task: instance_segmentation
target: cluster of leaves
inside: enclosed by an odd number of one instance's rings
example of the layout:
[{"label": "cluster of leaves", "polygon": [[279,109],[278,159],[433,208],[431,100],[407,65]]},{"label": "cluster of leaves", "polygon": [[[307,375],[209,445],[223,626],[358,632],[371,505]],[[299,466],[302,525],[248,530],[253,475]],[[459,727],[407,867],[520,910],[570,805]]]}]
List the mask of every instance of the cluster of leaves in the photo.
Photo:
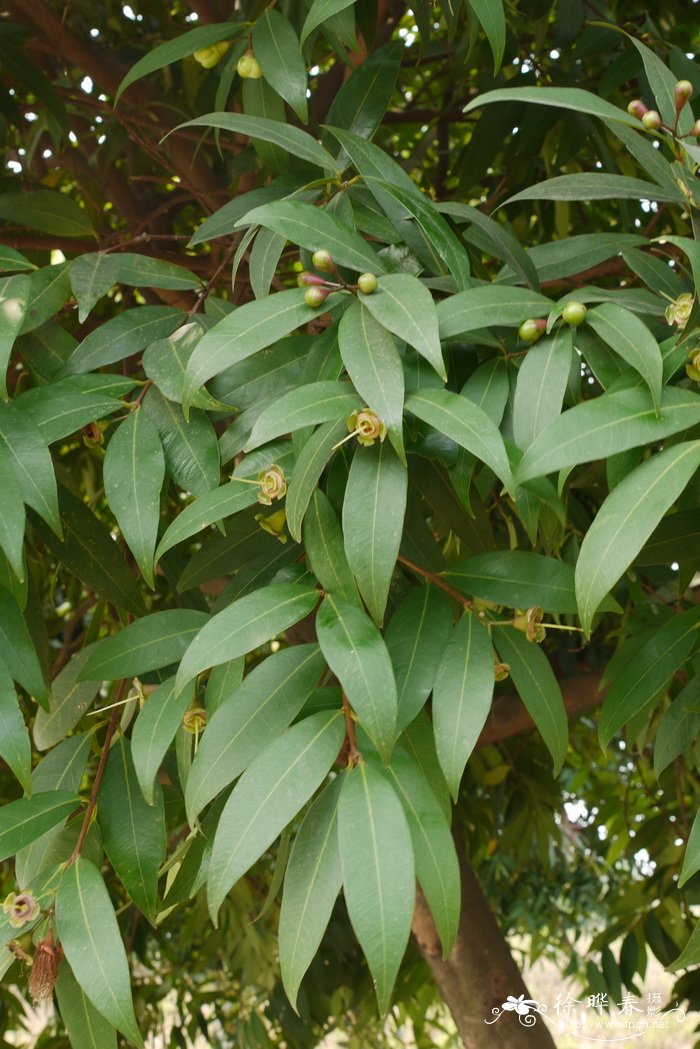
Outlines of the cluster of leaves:
[{"label": "cluster of leaves", "polygon": [[[259,1000],[224,1018],[224,1035],[246,1044],[309,1044],[348,1004],[315,955],[341,957],[357,986],[367,979],[348,921],[366,957],[381,1011],[387,1010],[409,938],[417,878],[447,955],[460,920],[460,871],[450,826],[467,831],[500,896],[498,852],[510,886],[519,851],[535,850],[549,872],[560,794],[547,786],[567,761],[568,719],[559,677],[583,670],[569,650],[579,628],[608,686],[597,727],[604,748],[625,729],[664,785],[697,736],[698,609],[690,586],[700,554],[697,535],[700,399],[692,372],[700,312],[686,308],[698,279],[694,115],[673,93],[679,75],[700,87],[700,73],[677,48],[669,66],[636,35],[588,25],[577,40],[578,54],[616,51],[601,95],[636,77],[664,125],[651,132],[621,104],[571,85],[577,77],[531,65],[514,85],[511,68],[474,97],[449,94],[470,134],[435,120],[437,150],[413,111],[408,136],[398,143],[390,119],[402,94],[431,90],[432,67],[416,74],[410,42],[485,55],[484,31],[496,69],[516,42],[497,3],[445,4],[437,33],[430,3],[393,13],[382,39],[373,4],[320,1],[284,8],[250,4],[239,20],[187,28],[183,16],[165,44],[162,21],[144,7],[144,53],[123,78],[108,65],[88,158],[65,147],[63,178],[32,170],[18,145],[15,175],[2,187],[0,477],[0,752],[24,794],[0,813],[1,857],[15,862],[0,926],[0,969],[44,955],[58,961],[57,1001],[72,1044],[116,1045],[117,1031],[138,1046],[170,979],[133,1008],[128,960],[114,902],[135,916],[126,943],[136,951],[143,917],[171,959],[187,953],[166,943],[189,913],[221,923],[200,968],[201,984],[226,949],[224,931],[249,940],[241,981],[259,984]],[[663,889],[670,922],[638,921],[646,899],[616,862],[631,843],[619,806],[608,820],[618,851],[590,862],[627,901],[609,935],[627,934],[619,966],[601,938],[608,987],[644,972],[647,945],[678,968],[700,960],[700,947],[677,903],[678,848],[666,844]],[[81,123],[76,94],[57,74],[8,60],[7,139],[51,155]],[[550,755],[476,748],[504,676],[521,697]],[[595,779],[576,756],[564,778],[570,796],[594,800],[621,779],[614,766]],[[189,121],[156,121],[158,77],[177,83]],[[153,180],[148,160],[172,172],[149,190],[145,223],[131,213],[128,178]],[[515,119],[549,162],[536,186],[520,155]],[[399,976],[398,1000],[421,1001],[423,970],[410,955]],[[307,1027],[285,1005],[275,978],[250,977],[250,954],[273,973],[276,925],[282,985]],[[591,233],[571,229],[571,203],[604,201]],[[554,31],[570,41],[579,29],[578,5],[561,5]],[[700,828],[691,830],[680,881],[700,871]],[[117,163],[120,119],[143,154]],[[323,309],[313,307],[295,277],[315,270]],[[20,25],[1,24],[2,56],[25,38]],[[650,240],[639,199],[665,232],[663,245]],[[632,807],[660,824],[665,810],[640,798]],[[323,106],[322,78],[342,74],[331,103]],[[515,225],[489,213],[506,192]],[[108,208],[95,192],[93,170],[110,182]],[[267,921],[258,934],[240,916],[258,910]],[[240,75],[251,49],[263,76]],[[575,898],[585,909],[592,882],[583,876]],[[153,939],[140,957],[161,973]],[[35,109],[32,136],[12,131]],[[536,210],[535,245],[520,219]],[[491,185],[492,175],[512,162],[512,178]],[[100,154],[102,121],[110,121],[109,150]],[[412,148],[423,141],[429,157],[420,169]],[[511,898],[506,914],[532,929]],[[316,251],[330,252],[332,264],[314,267]],[[541,38],[553,27],[541,11]]]}]

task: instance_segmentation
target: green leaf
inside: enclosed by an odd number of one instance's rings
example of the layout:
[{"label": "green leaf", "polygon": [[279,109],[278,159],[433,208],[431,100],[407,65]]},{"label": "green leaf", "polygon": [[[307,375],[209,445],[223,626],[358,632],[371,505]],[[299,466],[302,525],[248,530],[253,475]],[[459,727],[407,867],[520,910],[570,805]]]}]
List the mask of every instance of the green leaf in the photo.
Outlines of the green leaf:
[{"label": "green leaf", "polygon": [[187,122],[175,129],[193,126],[201,126],[217,128],[272,143],[291,154],[315,166],[332,172],[336,171],[336,161],[311,135],[293,126],[263,117],[244,114],[234,114],[233,113],[211,113]]},{"label": "green leaf", "polygon": [[441,213],[467,220],[475,228],[466,233],[466,239],[476,243],[478,248],[485,244],[489,252],[509,265],[513,276],[517,274],[518,282],[526,284],[535,291],[539,291],[539,282],[537,270],[532,260],[531,251],[526,251],[509,225],[499,221],[471,206],[460,202],[448,201],[437,204]]},{"label": "green leaf", "polygon": [[0,405],[0,446],[7,451],[18,480],[24,502],[37,512],[57,535],[61,536],[61,523],[59,517],[56,484],[51,457],[47,446],[34,422],[12,404]]},{"label": "green leaf", "polygon": [[394,741],[397,705],[396,687],[392,665],[384,640],[371,619],[357,606],[332,595],[327,595],[319,610],[316,621],[317,637],[327,663],[338,679],[354,712],[383,759],[388,761]]},{"label": "green leaf", "polygon": [[10,592],[0,585],[0,659],[6,666],[13,679],[33,697],[39,700],[45,700],[47,696],[47,688],[42,668],[26,621]]},{"label": "green leaf", "polygon": [[432,913],[443,947],[443,958],[447,957],[453,945],[459,925],[461,890],[459,864],[448,821],[429,783],[418,764],[406,753],[397,750],[386,773],[403,806],[410,830],[415,860],[416,875]]},{"label": "green leaf", "polygon": [[148,806],[154,804],[155,779],[159,768],[193,698],[193,688],[185,689],[176,696],[174,691],[175,681],[174,675],[159,686],[148,698],[137,717],[133,727],[131,739],[131,754],[136,778]]},{"label": "green leaf", "polygon": [[26,795],[31,796],[32,792],[31,769],[31,744],[12,679],[4,663],[0,663],[0,757],[10,768],[20,783]]},{"label": "green leaf", "polygon": [[358,393],[387,426],[389,438],[401,461],[405,463],[405,454],[403,444],[403,418],[404,378],[402,364],[393,337],[384,325],[374,319],[373,311],[366,310],[360,302],[355,302],[345,311],[339,325],[338,336],[343,363]]},{"label": "green leaf", "polygon": [[320,248],[330,251],[335,263],[361,272],[383,273],[385,269],[383,261],[363,238],[326,208],[321,208],[296,200],[288,199],[269,203],[255,208],[238,221],[237,226],[259,225],[273,230],[293,243],[313,252]]},{"label": "green leaf", "polygon": [[202,222],[193,235],[188,246],[192,247],[198,244],[233,232],[238,219],[258,205],[290,195],[301,190],[306,178],[300,175],[287,174],[272,180],[269,184],[258,187],[245,193],[238,194]]},{"label": "green leaf", "polygon": [[376,291],[370,295],[359,295],[361,302],[381,324],[410,345],[429,362],[441,378],[446,379],[438,329],[438,316],[431,294],[422,282],[410,274],[394,274],[381,277]]},{"label": "green leaf", "polygon": [[5,804],[0,811],[0,860],[4,860],[21,850],[67,817],[76,807],[79,800],[74,794],[59,790],[53,790],[48,792],[34,793],[31,798],[25,798]]},{"label": "green leaf", "polygon": [[691,966],[696,964],[700,958],[700,921],[694,928],[689,939],[678,957],[673,960],[667,967],[669,971],[674,972],[680,969],[686,969]]},{"label": "green leaf", "polygon": [[[181,404],[187,363],[205,330],[204,322],[193,322],[179,326],[168,338],[158,340],[150,344],[143,355],[142,363],[144,371],[168,400]],[[222,404],[209,394],[204,388],[193,394],[191,404],[196,407],[211,410],[227,410],[230,406]]]},{"label": "green leaf", "polygon": [[474,613],[466,611],[455,626],[440,659],[433,690],[433,721],[437,755],[452,797],[456,801],[464,768],[475,746],[490,710],[494,686],[494,665],[493,650],[489,633]]},{"label": "green leaf", "polygon": [[386,644],[394,668],[398,700],[397,733],[402,732],[423,707],[433,687],[438,666],[452,628],[452,614],[448,603],[438,589],[429,585],[415,587],[402,602],[392,617],[386,631]]},{"label": "green leaf", "polygon": [[202,671],[247,653],[287,629],[312,611],[318,600],[318,591],[307,586],[291,583],[272,584],[235,601],[221,612],[213,616],[194,638],[183,657],[177,676],[176,689],[178,693]]},{"label": "green leaf", "polygon": [[678,881],[679,888],[683,886],[700,868],[700,813],[696,813],[688,840],[682,869]]},{"label": "green leaf", "polygon": [[210,912],[215,921],[222,902],[230,889],[273,842],[321,784],[338,754],[344,736],[344,725],[341,711],[324,711],[311,716],[296,724],[264,749],[247,769],[231,794],[222,813],[215,835],[208,875],[208,900]]},{"label": "green leaf", "polygon": [[553,336],[543,340],[529,350],[518,372],[513,408],[513,430],[516,443],[523,450],[529,447],[541,431],[560,414],[570,372],[573,348],[571,329],[567,326],[561,326]]},{"label": "green leaf", "polygon": [[630,565],[663,516],[679,496],[700,464],[700,441],[682,443],[663,450],[628,474],[604,501],[582,543],[575,573],[577,599],[582,626],[587,634],[602,599]]},{"label": "green leaf", "polygon": [[609,457],[629,449],[659,442],[664,438],[685,430],[700,422],[700,397],[689,390],[667,386],[662,393],[660,415],[656,414],[648,390],[640,385],[634,388],[607,392],[592,400],[580,403],[552,421],[531,444],[514,472],[518,483],[580,463]]},{"label": "green leaf", "polygon": [[326,380],[298,387],[279,397],[259,415],[246,445],[246,451],[263,445],[285,433],[292,432],[305,426],[340,419],[344,421],[351,412],[362,407],[362,401],[347,382]]},{"label": "green leaf", "polygon": [[656,630],[643,647],[613,681],[603,700],[599,723],[599,736],[602,748],[607,746],[612,736],[661,692],[698,643],[700,622],[700,609],[692,609],[684,613],[676,615]]},{"label": "green leaf", "polygon": [[410,831],[402,805],[389,782],[371,765],[361,763],[344,776],[338,811],[338,834],[345,900],[352,926],[365,954],[372,975],[380,1011],[386,1014],[396,976],[409,938],[415,896],[414,857]]},{"label": "green leaf", "polygon": [[75,381],[79,378],[84,379],[89,376],[77,376],[27,390],[13,401],[14,406],[33,421],[46,444],[49,445],[66,437],[92,422],[118,411],[124,405],[112,395],[94,392],[82,387]]},{"label": "green leaf", "polygon": [[241,683],[245,667],[245,657],[237,657],[237,658],[213,668],[208,677],[205,694],[205,707],[208,716],[212,715],[233,693]]},{"label": "green leaf", "polygon": [[369,448],[358,447],[353,458],[344,497],[342,517],[345,551],[360,592],[375,622],[382,626],[390,586],[401,542],[406,504],[408,472],[387,443],[376,442]]},{"label": "green leaf", "polygon": [[691,559],[700,558],[700,525],[697,512],[693,509],[670,514],[663,518],[635,559],[635,563],[641,565],[667,565],[672,563],[681,550],[684,556]]},{"label": "green leaf", "polygon": [[165,531],[156,551],[155,560],[160,560],[167,551],[209,525],[224,519],[256,502],[259,491],[255,486],[234,477],[231,481],[202,495],[178,514]]},{"label": "green leaf", "polygon": [[[625,33],[641,56],[646,74],[658,108],[663,120],[671,126],[675,123],[676,111],[674,90],[677,78],[672,71],[651,49],[646,46],[632,34]],[[686,104],[681,110],[678,121],[678,133],[683,135],[690,131],[694,123],[694,118],[690,105]]]},{"label": "green leaf", "polygon": [[246,769],[271,740],[278,736],[288,727],[318,683],[324,664],[318,645],[297,645],[273,654],[253,669],[239,686],[218,707],[209,721],[200,741],[187,782],[185,797],[188,820],[192,826],[204,806]]},{"label": "green leaf", "polygon": [[59,970],[56,986],[56,996],[62,1019],[72,1046],[82,1049],[117,1049],[116,1031],[93,1006],[76,980],[68,963],[64,961]]},{"label": "green leaf", "polygon": [[653,402],[658,414],[661,399],[663,360],[658,344],[647,327],[636,315],[613,303],[604,303],[587,312],[586,321],[609,346],[641,375],[650,390]]},{"label": "green leaf", "polygon": [[14,342],[23,324],[28,303],[31,292],[31,282],[28,276],[21,274],[0,279],[0,396],[7,401],[6,374]]},{"label": "green leaf", "polygon": [[313,0],[311,6],[304,22],[300,37],[300,42],[302,46],[309,35],[319,26],[336,14],[355,3],[355,0]]},{"label": "green leaf", "polygon": [[150,287],[174,290],[198,290],[202,284],[201,280],[186,268],[165,260],[127,252],[120,252],[114,256],[118,264],[118,281],[123,284],[138,287]]},{"label": "green leaf", "polygon": [[83,323],[96,303],[116,284],[119,277],[119,255],[97,252],[95,253],[82,255],[73,260],[70,265],[70,282],[72,291],[78,304],[78,315],[79,323]]},{"label": "green leaf", "polygon": [[80,986],[92,1004],[103,1017],[126,1036],[136,1046],[143,1047],[143,1041],[134,1016],[131,993],[131,984],[126,954],[110,898],[99,871],[91,862],[81,857],[64,871],[56,898],[56,919],[58,935],[67,960]]},{"label": "green leaf", "polygon": [[159,70],[174,62],[187,57],[197,51],[222,41],[231,41],[244,31],[244,26],[233,22],[227,22],[199,26],[169,41],[158,46],[144,56],[131,67],[119,85],[115,98],[115,106],[124,91],[135,82],[151,73]]},{"label": "green leaf", "polygon": [[306,92],[307,87],[306,64],[302,55],[299,40],[290,22],[274,9],[268,8],[256,22],[252,37],[252,45],[266,81],[292,108],[303,124],[308,123],[308,106]]},{"label": "green leaf", "polygon": [[572,110],[579,114],[595,116],[605,120],[617,121],[639,130],[643,127],[638,119],[628,114],[626,110],[619,108],[590,92],[576,88],[544,87],[529,87],[525,86],[494,90],[475,97],[463,110],[466,113],[493,103],[506,102],[512,105],[517,102],[526,102]]},{"label": "green leaf", "polygon": [[694,742],[700,730],[700,675],[696,674],[675,698],[664,712],[654,740],[654,771],[657,777],[689,746]]},{"label": "green leaf", "polygon": [[0,501],[0,545],[18,581],[23,582],[25,576],[23,556],[23,545],[25,526],[25,509],[19,480],[8,449],[0,442],[0,489],[3,493],[3,497]]},{"label": "green leaf", "polygon": [[64,374],[89,372],[141,352],[154,341],[166,338],[182,324],[185,316],[181,310],[168,306],[151,306],[145,305],[118,313],[93,330],[75,349],[64,366]]},{"label": "green leaf", "polygon": [[155,919],[157,895],[158,872],[166,853],[166,833],[162,791],[158,783],[154,797],[155,803],[150,806],[144,798],[135,771],[129,742],[122,734],[110,750],[103,781],[98,809],[98,821],[106,854],[133,902],[153,925]]},{"label": "green leaf", "polygon": [[324,591],[334,594],[350,602],[360,603],[355,582],[346,556],[341,529],[335,512],[330,502],[323,492],[317,489],[313,495],[304,522],[304,544],[307,561]]},{"label": "green leaf", "polygon": [[287,523],[290,533],[295,540],[300,541],[302,524],[309,502],[321,475],[336,446],[348,432],[345,420],[329,422],[320,426],[310,437],[299,454],[290,480],[286,501]]},{"label": "green leaf", "polygon": [[494,632],[494,642],[502,660],[509,665],[511,678],[529,714],[539,731],[552,756],[554,765],[554,775],[558,775],[565,759],[568,742],[568,722],[561,690],[548,659],[540,647],[529,641],[518,631],[510,627],[504,627]]},{"label": "green leaf", "polygon": [[295,837],[286,871],[279,920],[279,953],[282,981],[289,1000],[295,1009],[300,984],[318,949],[342,885],[342,878],[337,829],[337,813],[342,779],[336,778],[323,791],[307,812]]},{"label": "green leaf", "polygon": [[317,313],[304,302],[304,289],[299,288],[276,293],[263,299],[251,301],[236,309],[225,317],[203,336],[192,353],[187,364],[182,394],[182,401],[185,412],[193,401],[193,396],[209,379],[271,344],[312,319]]},{"label": "green leaf", "polygon": [[524,200],[569,201],[585,201],[605,199],[626,199],[635,200],[646,199],[679,204],[684,198],[680,189],[670,190],[659,186],[658,184],[626,176],[601,172],[572,174],[553,177],[521,191],[508,198],[504,205]]},{"label": "green leaf", "polygon": [[185,608],[156,612],[138,619],[110,637],[103,639],[99,645],[93,649],[79,676],[80,681],[113,680],[143,675],[147,672],[180,661],[193,638],[209,619],[207,613]]},{"label": "green leaf", "polygon": [[494,60],[494,75],[497,73],[502,63],[506,37],[506,20],[502,0],[468,0],[468,4],[483,28],[490,45]]},{"label": "green leaf", "polygon": [[513,480],[507,455],[500,432],[486,413],[467,398],[444,389],[431,389],[423,388],[410,395],[406,401],[406,409],[473,454],[492,469],[507,489],[512,490]]},{"label": "green leaf", "polygon": [[38,710],[34,721],[33,734],[35,746],[40,750],[47,750],[59,742],[77,725],[92,703],[100,688],[101,680],[84,682],[79,680],[83,668],[92,655],[99,651],[102,641],[87,646],[75,654],[52,681],[49,696],[48,711]]},{"label": "green leaf", "polygon": [[42,539],[55,557],[92,589],[121,608],[135,615],[143,615],[145,610],[136,579],[127,566],[116,543],[103,523],[99,521],[83,502],[65,488],[59,490],[59,503],[65,539],[62,543],[38,519],[35,524]]},{"label": "green leaf", "polygon": [[10,192],[0,194],[0,218],[11,221],[13,225],[24,226],[60,237],[94,237],[95,233],[86,213],[76,202],[65,193],[46,189],[25,192]]},{"label": "green leaf", "polygon": [[35,271],[30,275],[31,287],[26,311],[20,332],[25,335],[46,323],[65,305],[71,295],[68,262],[45,266]]},{"label": "green leaf", "polygon": [[454,338],[479,329],[495,325],[513,327],[518,327],[524,320],[548,315],[553,303],[541,295],[528,289],[493,284],[468,289],[439,302],[437,307],[440,335],[442,339]]},{"label": "green leaf", "polygon": [[220,473],[220,459],[217,436],[209,416],[198,409],[190,409],[189,420],[186,420],[180,406],[164,397],[160,390],[152,388],[143,401],[143,409],[156,427],[162,444],[167,471],[178,486],[198,497],[218,486]]},{"label": "green leaf", "polygon": [[27,271],[35,270],[37,268],[35,264],[31,262],[20,252],[6,245],[0,245],[0,272]]},{"label": "green leaf", "polygon": [[268,295],[283,251],[286,244],[287,239],[268,229],[261,229],[256,236],[249,258],[249,275],[251,287],[256,299],[260,299]]},{"label": "green leaf", "polygon": [[123,536],[133,555],[144,578],[150,587],[154,588],[154,557],[160,514],[160,493],[165,475],[165,459],[158,431],[154,424],[141,409],[132,411],[113,434],[106,451],[103,469],[105,495]]}]

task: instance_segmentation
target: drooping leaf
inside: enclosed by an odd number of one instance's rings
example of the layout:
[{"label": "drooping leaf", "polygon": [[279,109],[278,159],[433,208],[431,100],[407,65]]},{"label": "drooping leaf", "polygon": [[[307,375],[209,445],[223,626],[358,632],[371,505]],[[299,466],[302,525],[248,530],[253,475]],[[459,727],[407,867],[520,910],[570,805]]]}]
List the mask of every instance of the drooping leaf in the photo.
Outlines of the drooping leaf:
[{"label": "drooping leaf", "polygon": [[94,237],[94,232],[86,211],[74,200],[65,193],[47,189],[42,189],[24,192],[8,192],[0,194],[0,218],[9,220],[14,224],[27,227],[60,237]]},{"label": "drooping leaf", "polygon": [[336,594],[347,601],[359,603],[357,588],[347,559],[343,542],[343,537],[337,517],[331,503],[322,491],[317,489],[313,494],[304,522],[304,544],[307,560],[312,570],[325,592]]},{"label": "drooping leaf", "polygon": [[46,792],[34,793],[31,798],[23,798],[4,805],[0,811],[0,860],[6,859],[24,848],[64,819],[77,807],[78,799],[75,795],[64,790],[54,790]]},{"label": "drooping leaf", "polygon": [[700,869],[700,817],[696,813],[688,840],[685,853],[683,865],[678,882],[680,888]]},{"label": "drooping leaf", "polygon": [[65,869],[56,898],[56,920],[59,938],[67,960],[80,986],[94,1007],[109,1023],[120,1031],[135,1045],[141,1049],[143,1041],[134,1015],[127,958],[110,897],[98,869],[88,860],[81,857]]},{"label": "drooping leaf", "polygon": [[446,379],[438,328],[438,316],[431,294],[422,282],[412,275],[399,273],[380,277],[377,290],[370,295],[360,295],[361,302],[380,323],[409,344],[430,363],[441,378]]},{"label": "drooping leaf", "polygon": [[5,446],[0,443],[0,488],[4,494],[0,503],[0,545],[18,581],[24,581],[23,542],[24,538],[26,514],[19,481],[9,452]]},{"label": "drooping leaf", "polygon": [[142,351],[153,342],[167,337],[183,323],[184,315],[181,310],[168,306],[151,306],[145,305],[119,313],[94,329],[75,349],[64,366],[64,374],[84,373],[126,358]]},{"label": "drooping leaf", "polygon": [[352,411],[362,407],[362,402],[348,382],[326,380],[298,387],[281,396],[260,414],[246,443],[246,451],[267,443],[285,433],[299,429],[308,425],[346,419]]},{"label": "drooping leaf", "polygon": [[518,327],[525,319],[547,316],[552,306],[551,301],[532,290],[493,284],[468,289],[443,300],[437,307],[440,337],[444,339],[450,339],[476,330],[494,325],[499,326]]},{"label": "drooping leaf", "polygon": [[494,59],[494,73],[497,73],[502,61],[506,38],[506,23],[502,0],[468,0],[468,4],[480,23],[487,37]]},{"label": "drooping leaf", "polygon": [[31,419],[20,411],[12,404],[0,405],[0,447],[4,447],[15,471],[24,502],[38,513],[60,538],[61,526],[58,509],[56,482],[50,454],[47,446],[38,429]]},{"label": "drooping leaf", "polygon": [[226,518],[255,503],[259,492],[253,485],[234,477],[231,481],[202,495],[177,515],[166,530],[156,550],[155,558],[157,562],[170,549],[209,525]]},{"label": "drooping leaf", "polygon": [[287,522],[290,533],[297,542],[301,540],[302,523],[313,492],[317,485],[320,477],[337,444],[348,431],[345,419],[329,422],[320,426],[307,441],[297,457],[293,473],[290,480],[286,501]]},{"label": "drooping leaf", "polygon": [[7,401],[6,374],[14,342],[22,326],[31,292],[31,282],[28,276],[20,274],[13,276],[0,278],[0,396]]},{"label": "drooping leaf", "polygon": [[221,129],[269,142],[317,167],[331,171],[335,170],[337,164],[334,159],[311,135],[289,124],[259,116],[244,114],[235,114],[227,113],[211,113],[184,123],[180,127],[202,126]]},{"label": "drooping leaf", "polygon": [[696,674],[680,692],[665,711],[660,721],[654,742],[654,771],[658,777],[696,738],[700,729],[700,676]]},{"label": "drooping leaf", "polygon": [[77,376],[53,382],[49,385],[29,389],[14,400],[14,406],[29,417],[35,424],[44,441],[49,445],[64,438],[90,423],[103,418],[123,408],[122,403],[109,393],[92,392],[77,381],[95,377]]},{"label": "drooping leaf", "polygon": [[131,755],[138,784],[148,805],[154,804],[157,772],[170,745],[183,722],[183,718],[192,701],[193,689],[185,689],[176,695],[174,690],[175,678],[171,677],[161,684],[149,697],[135,720],[131,738]]},{"label": "drooping leaf", "polygon": [[92,654],[98,651],[100,643],[89,645],[77,652],[56,676],[52,682],[49,697],[48,711],[39,710],[34,721],[33,735],[35,746],[40,750],[47,750],[63,739],[77,724],[89,708],[98,692],[101,683],[100,679],[93,681],[79,681],[80,674]]},{"label": "drooping leaf", "polygon": [[99,252],[90,254],[82,255],[73,260],[70,266],[70,276],[71,288],[78,304],[79,313],[78,318],[81,324],[85,321],[94,306],[117,282],[119,275],[118,255]]},{"label": "drooping leaf", "polygon": [[31,746],[28,733],[11,676],[4,663],[0,662],[0,757],[5,761],[19,781],[25,793],[30,797],[32,792],[31,769]]},{"label": "drooping leaf", "polygon": [[415,870],[411,835],[402,804],[386,778],[370,764],[362,762],[344,776],[338,810],[338,835],[345,899],[351,923],[366,956],[373,979],[380,1012],[387,1012],[393,987],[409,936],[415,897]]},{"label": "drooping leaf", "polygon": [[658,414],[660,408],[663,366],[662,356],[656,341],[647,327],[636,315],[612,302],[607,302],[589,310],[585,320],[607,344],[640,374],[650,389],[653,402]]},{"label": "drooping leaf", "polygon": [[220,457],[216,432],[207,414],[193,407],[187,421],[180,406],[166,398],[159,390],[151,389],[143,402],[143,409],[155,425],[162,444],[167,472],[179,487],[198,497],[218,486],[220,472]]},{"label": "drooping leaf", "polygon": [[302,46],[309,35],[319,26],[336,14],[346,8],[354,4],[355,0],[314,0],[306,17],[300,36],[300,42]]},{"label": "drooping leaf", "polygon": [[272,843],[318,788],[336,757],[343,739],[344,727],[341,712],[319,712],[299,722],[266,747],[244,773],[225,806],[216,830],[208,874],[208,901],[210,911],[214,920],[228,891]]},{"label": "drooping leaf", "polygon": [[552,200],[571,201],[609,199],[627,199],[636,200],[648,198],[657,201],[680,203],[683,199],[680,189],[673,190],[661,187],[656,183],[621,175],[600,172],[600,173],[581,173],[557,176],[542,182],[512,195],[505,204],[526,200]]},{"label": "drooping leaf", "polygon": [[290,22],[274,8],[268,8],[256,23],[252,38],[253,47],[266,81],[287,101],[302,123],[308,123],[308,108],[306,92],[307,85],[306,66],[301,50],[299,40]]},{"label": "drooping leaf", "polygon": [[64,961],[60,966],[56,987],[56,994],[61,1016],[72,1045],[81,1049],[117,1049],[116,1031],[94,1007],[76,980],[68,963]]},{"label": "drooping leaf", "polygon": [[4,587],[0,585],[0,659],[6,666],[12,678],[32,696],[42,702],[46,700],[48,692],[43,670],[36,651],[26,620],[11,593]]},{"label": "drooping leaf", "polygon": [[182,609],[163,610],[138,619],[110,637],[103,639],[99,645],[91,651],[79,674],[80,681],[113,680],[141,675],[151,670],[160,668],[176,662],[183,656],[193,638],[209,619],[206,613],[192,609]]},{"label": "drooping leaf", "polygon": [[452,617],[449,605],[438,589],[429,585],[416,587],[400,605],[392,617],[386,631],[386,644],[393,664],[396,681],[398,702],[397,723],[397,733],[401,733],[416,716],[425,703],[433,687],[439,663],[452,628]]},{"label": "drooping leaf", "polygon": [[513,430],[516,443],[523,450],[527,449],[552,420],[559,416],[571,368],[572,348],[571,328],[562,326],[555,334],[530,348],[518,372],[513,408]]},{"label": "drooping leaf", "polygon": [[577,88],[545,87],[510,87],[506,89],[498,89],[479,95],[464,108],[464,112],[469,112],[487,105],[499,102],[507,102],[511,104],[520,101],[552,106],[623,123],[640,130],[642,125],[637,118],[628,114],[626,110],[615,106],[591,92]]}]

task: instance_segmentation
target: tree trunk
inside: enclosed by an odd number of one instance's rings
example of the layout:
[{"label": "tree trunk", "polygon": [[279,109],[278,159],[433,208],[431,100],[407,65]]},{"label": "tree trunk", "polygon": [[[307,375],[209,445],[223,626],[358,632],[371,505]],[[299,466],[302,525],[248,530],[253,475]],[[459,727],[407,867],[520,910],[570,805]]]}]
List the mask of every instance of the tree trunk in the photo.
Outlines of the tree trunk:
[{"label": "tree trunk", "polygon": [[509,996],[531,998],[488,902],[461,845],[457,843],[461,872],[461,918],[456,940],[448,958],[443,960],[441,943],[423,894],[418,890],[413,922],[413,935],[432,973],[439,992],[452,1014],[465,1049],[556,1049],[545,1019],[533,1013],[520,1017],[513,1011],[504,1011],[493,1023],[486,1025],[485,1021],[494,1019],[493,1009],[500,1009]]}]

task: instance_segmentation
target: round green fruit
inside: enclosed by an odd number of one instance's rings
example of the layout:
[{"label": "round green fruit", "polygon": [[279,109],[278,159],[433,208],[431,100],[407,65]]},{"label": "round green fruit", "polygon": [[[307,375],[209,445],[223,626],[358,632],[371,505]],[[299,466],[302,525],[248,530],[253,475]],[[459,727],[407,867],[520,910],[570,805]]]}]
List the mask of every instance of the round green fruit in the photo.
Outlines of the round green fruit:
[{"label": "round green fruit", "polygon": [[583,321],[586,315],[587,309],[583,303],[576,301],[570,301],[564,307],[562,311],[562,318],[568,324],[574,327],[579,326]]},{"label": "round green fruit", "polygon": [[641,120],[644,115],[648,112],[648,108],[641,99],[634,99],[627,105],[627,112]]},{"label": "round green fruit", "polygon": [[676,109],[679,110],[692,98],[693,92],[693,86],[691,82],[687,80],[680,80],[675,84],[674,93]]},{"label": "round green fruit", "polygon": [[319,287],[308,287],[304,296],[306,304],[313,308],[317,308],[321,306],[329,294],[327,289]]},{"label": "round green fruit", "polygon": [[662,120],[660,114],[655,110],[649,110],[641,118],[643,125],[647,130],[656,130],[660,128],[662,124]]},{"label": "round green fruit", "polygon": [[519,338],[525,342],[535,342],[543,333],[546,328],[546,321],[539,319],[528,319],[521,324],[518,333]]},{"label": "round green fruit", "polygon": [[240,77],[244,79],[259,79],[262,75],[262,71],[260,66],[252,51],[248,51],[238,60],[237,67],[237,72]]},{"label": "round green fruit", "polygon": [[372,273],[365,273],[359,276],[357,283],[360,292],[367,295],[374,293],[377,289],[378,285],[378,281],[376,275]]},{"label": "round green fruit", "polygon": [[332,256],[329,251],[323,249],[319,249],[312,255],[312,263],[314,267],[322,272],[329,273],[333,272],[335,269],[335,264]]}]

